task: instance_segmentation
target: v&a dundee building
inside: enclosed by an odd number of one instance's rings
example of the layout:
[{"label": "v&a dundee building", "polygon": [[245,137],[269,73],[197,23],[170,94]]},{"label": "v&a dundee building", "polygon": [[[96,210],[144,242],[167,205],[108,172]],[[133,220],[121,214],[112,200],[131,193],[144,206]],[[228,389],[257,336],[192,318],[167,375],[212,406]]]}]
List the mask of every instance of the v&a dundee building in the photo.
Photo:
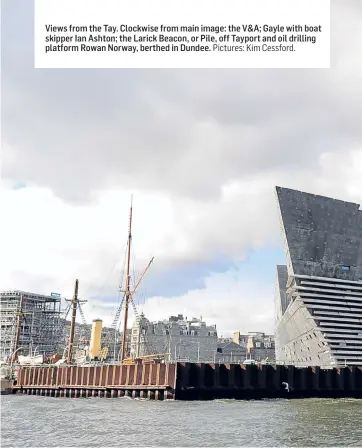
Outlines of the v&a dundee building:
[{"label": "v&a dundee building", "polygon": [[300,366],[336,367],[350,365],[362,365],[362,212],[359,205],[325,197],[284,188],[276,187],[276,193],[280,214],[282,233],[284,239],[287,265],[277,266],[276,311],[276,328],[275,333],[276,359],[285,363]]}]

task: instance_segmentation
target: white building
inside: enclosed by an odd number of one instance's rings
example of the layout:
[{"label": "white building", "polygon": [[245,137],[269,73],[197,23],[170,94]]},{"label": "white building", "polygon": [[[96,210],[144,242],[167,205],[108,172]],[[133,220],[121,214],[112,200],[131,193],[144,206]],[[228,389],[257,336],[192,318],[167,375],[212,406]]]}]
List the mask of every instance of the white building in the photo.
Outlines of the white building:
[{"label": "white building", "polygon": [[208,362],[214,362],[217,355],[217,345],[218,339],[217,334],[216,325],[209,326],[201,319],[194,318],[191,320],[184,319],[183,315],[172,316],[167,320],[156,322],[151,322],[141,314],[139,321],[135,323],[132,329],[131,356],[138,357],[153,354],[167,354],[166,359],[170,361]]}]

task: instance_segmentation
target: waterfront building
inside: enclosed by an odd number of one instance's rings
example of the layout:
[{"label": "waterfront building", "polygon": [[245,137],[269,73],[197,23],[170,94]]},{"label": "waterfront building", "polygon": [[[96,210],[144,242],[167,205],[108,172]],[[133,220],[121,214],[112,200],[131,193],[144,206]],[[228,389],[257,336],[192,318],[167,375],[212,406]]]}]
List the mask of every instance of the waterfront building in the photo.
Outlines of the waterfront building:
[{"label": "waterfront building", "polygon": [[332,367],[350,365],[362,365],[362,212],[358,204],[343,201],[284,188],[276,187],[276,192],[286,253],[286,265],[277,266],[276,309],[276,324],[275,337],[277,361],[300,366],[311,366]]},{"label": "waterfront building", "polygon": [[240,346],[242,345],[237,344],[231,340],[227,340],[221,341],[219,339],[217,346],[217,353],[216,362],[223,363],[242,363],[246,358],[246,347]]},{"label": "waterfront building", "polygon": [[[12,354],[16,348],[16,343],[19,352],[28,355],[30,351],[36,350],[38,354],[49,355],[57,351],[61,332],[60,325],[60,296],[44,295],[15,290],[0,292],[1,318],[0,341],[1,339],[0,354],[1,358],[7,357]],[[19,328],[19,340],[17,344],[16,340],[16,336]]]},{"label": "waterfront building", "polygon": [[259,362],[263,361],[274,362],[275,360],[275,344],[273,335],[268,335],[262,332],[250,332],[247,334],[242,334],[241,335],[239,331],[234,333],[233,341],[245,349],[247,359],[252,359]]},{"label": "waterfront building", "polygon": [[216,325],[209,326],[201,319],[194,318],[188,321],[183,315],[173,316],[166,320],[155,322],[151,322],[142,314],[139,319],[132,328],[131,355],[136,357],[154,354],[167,354],[166,359],[170,361],[209,362],[215,362],[217,355],[217,345],[218,339],[217,334]]}]

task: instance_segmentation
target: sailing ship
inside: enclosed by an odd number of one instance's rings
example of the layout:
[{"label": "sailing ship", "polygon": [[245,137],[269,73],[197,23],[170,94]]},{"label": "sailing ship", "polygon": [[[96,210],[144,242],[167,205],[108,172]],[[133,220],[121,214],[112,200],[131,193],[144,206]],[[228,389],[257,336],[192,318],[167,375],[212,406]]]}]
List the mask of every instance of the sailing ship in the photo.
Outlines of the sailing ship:
[{"label": "sailing ship", "polygon": [[[119,289],[124,295],[116,314],[115,320],[113,324],[115,328],[121,312],[122,306],[124,303],[124,314],[120,360],[121,364],[139,363],[162,362],[169,353],[156,353],[140,356],[138,350],[134,353],[130,354],[132,356],[127,357],[127,333],[129,313],[129,307],[131,303],[133,306],[137,324],[140,325],[141,320],[137,312],[136,306],[133,297],[154,260],[154,257],[152,257],[146,268],[145,268],[135,286],[131,289],[131,279],[130,268],[131,256],[132,234],[133,204],[133,198],[131,195],[131,203],[129,217],[128,237],[127,244],[126,275],[125,290]],[[141,341],[138,338],[138,347]],[[141,337],[146,338],[146,334]],[[138,335],[142,334],[139,330]]]}]

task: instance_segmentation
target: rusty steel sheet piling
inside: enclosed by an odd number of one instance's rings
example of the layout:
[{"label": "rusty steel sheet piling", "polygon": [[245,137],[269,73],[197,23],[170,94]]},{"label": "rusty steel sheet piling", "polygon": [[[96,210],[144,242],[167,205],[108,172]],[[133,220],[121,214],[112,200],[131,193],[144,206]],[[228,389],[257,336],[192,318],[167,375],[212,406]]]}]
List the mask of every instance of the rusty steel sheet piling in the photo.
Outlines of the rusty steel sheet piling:
[{"label": "rusty steel sheet piling", "polygon": [[76,398],[91,397],[98,397],[113,398],[127,396],[153,399],[174,399],[176,376],[176,364],[153,364],[106,365],[98,366],[67,366],[25,367],[19,369],[17,381],[13,388],[15,392],[20,391],[24,393],[57,397],[72,397]]},{"label": "rusty steel sheet piling", "polygon": [[203,364],[185,363],[169,364],[159,363],[141,364],[87,366],[68,366],[24,367],[19,370],[17,382],[13,385],[13,392],[45,396],[83,398],[94,397],[113,398],[126,397],[160,400],[208,400],[221,398],[244,399],[325,397],[331,398],[346,397],[362,398],[362,367],[351,367],[324,369],[317,367],[299,368],[292,366],[251,365],[245,366],[237,364]]}]

